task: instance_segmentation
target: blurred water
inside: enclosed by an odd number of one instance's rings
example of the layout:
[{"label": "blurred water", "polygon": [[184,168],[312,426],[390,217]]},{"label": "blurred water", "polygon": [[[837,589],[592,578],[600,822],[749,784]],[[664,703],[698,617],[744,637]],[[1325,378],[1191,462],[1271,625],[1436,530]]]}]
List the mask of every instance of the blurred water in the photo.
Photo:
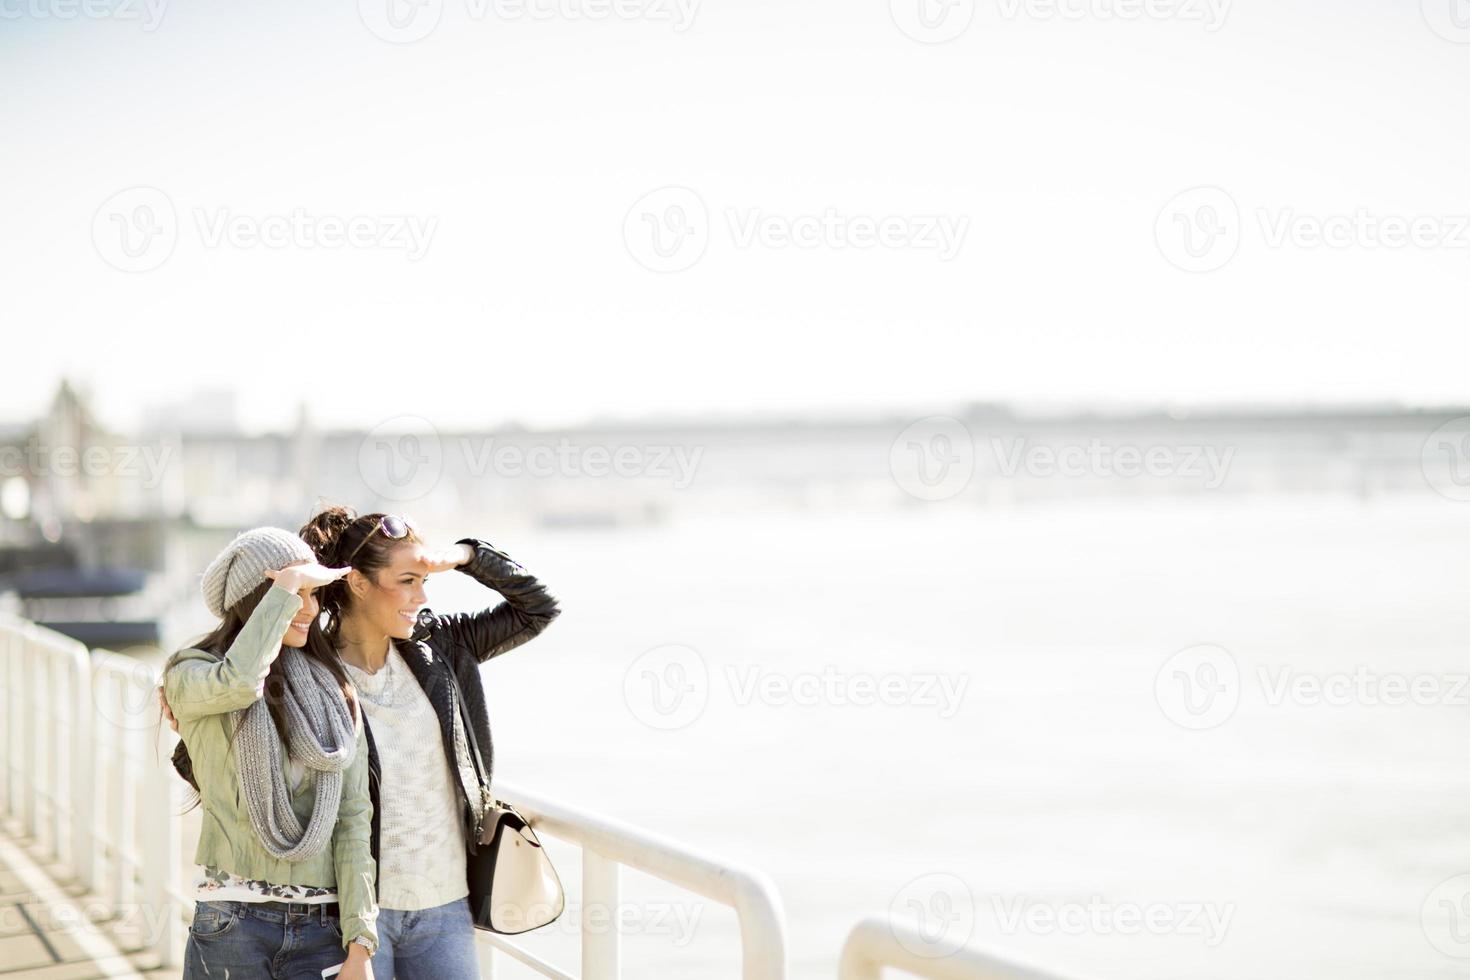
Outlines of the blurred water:
[{"label": "blurred water", "polygon": [[[1455,505],[1312,503],[1127,505],[985,514],[943,509],[868,518],[749,514],[652,530],[567,532],[506,538],[492,528],[445,529],[487,537],[540,575],[561,598],[566,613],[544,636],[485,667],[500,776],[766,870],[778,882],[787,908],[793,976],[832,977],[844,931],[862,914],[885,911],[912,879],[944,871],[958,876],[973,896],[973,916],[955,922],[974,941],[1096,977],[1445,977],[1464,974],[1426,941],[1419,908],[1435,884],[1470,867],[1470,777],[1459,752],[1470,724],[1463,705],[1270,704],[1258,668],[1320,674],[1356,669],[1438,677],[1465,669],[1468,522]],[[645,913],[627,943],[636,976],[734,977],[732,917],[631,875],[626,896]],[[850,674],[946,674],[969,683],[952,718],[929,705],[739,703],[730,668],[789,677],[833,665]],[[1173,652],[1207,642],[1231,651],[1243,676],[1238,710],[1220,727],[1192,732],[1171,722],[1154,698],[1154,677]],[[644,723],[648,708],[624,700],[624,677],[641,653],[666,644],[688,645],[708,665],[708,706],[684,728],[664,732]],[[1015,925],[1014,910],[1092,899],[1174,911],[1179,927],[1163,934]],[[430,583],[436,608],[475,608],[479,587],[454,575]],[[565,966],[577,962],[570,926],[529,941]],[[651,925],[668,900],[699,920],[696,936]],[[1193,904],[1225,917],[1223,936],[1183,922]],[[557,852],[575,893],[574,853]]]}]

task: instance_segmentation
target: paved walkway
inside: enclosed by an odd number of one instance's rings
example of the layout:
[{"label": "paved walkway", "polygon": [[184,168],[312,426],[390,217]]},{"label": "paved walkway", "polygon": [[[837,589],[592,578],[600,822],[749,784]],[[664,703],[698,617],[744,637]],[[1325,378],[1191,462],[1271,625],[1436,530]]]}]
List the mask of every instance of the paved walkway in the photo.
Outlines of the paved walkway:
[{"label": "paved walkway", "polygon": [[92,980],[96,978],[147,978],[151,980],[172,980],[180,975],[177,969],[158,970],[156,957],[143,949],[149,911],[136,904],[119,914],[110,901],[89,893],[51,861],[36,852],[32,842],[20,836],[14,824],[0,823],[0,980]]}]

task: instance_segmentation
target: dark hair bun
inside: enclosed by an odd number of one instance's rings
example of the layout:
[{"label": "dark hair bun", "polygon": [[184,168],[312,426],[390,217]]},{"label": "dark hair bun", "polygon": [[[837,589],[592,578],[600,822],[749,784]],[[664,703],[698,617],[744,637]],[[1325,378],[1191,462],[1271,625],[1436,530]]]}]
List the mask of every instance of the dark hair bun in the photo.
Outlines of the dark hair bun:
[{"label": "dark hair bun", "polygon": [[313,517],[298,531],[299,535],[312,549],[323,564],[333,565],[332,558],[341,542],[343,536],[357,518],[355,513],[349,508],[340,506],[328,506]]}]

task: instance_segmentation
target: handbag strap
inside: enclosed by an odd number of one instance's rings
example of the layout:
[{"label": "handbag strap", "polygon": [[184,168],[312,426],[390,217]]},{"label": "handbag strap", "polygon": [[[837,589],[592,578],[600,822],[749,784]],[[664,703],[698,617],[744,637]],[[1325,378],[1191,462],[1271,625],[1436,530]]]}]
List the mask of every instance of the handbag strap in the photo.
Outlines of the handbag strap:
[{"label": "handbag strap", "polygon": [[482,823],[486,813],[493,804],[493,799],[488,786],[488,777],[478,745],[477,737],[467,710],[467,705],[452,662],[446,661],[459,715],[472,756],[481,790],[480,811],[477,822]]}]

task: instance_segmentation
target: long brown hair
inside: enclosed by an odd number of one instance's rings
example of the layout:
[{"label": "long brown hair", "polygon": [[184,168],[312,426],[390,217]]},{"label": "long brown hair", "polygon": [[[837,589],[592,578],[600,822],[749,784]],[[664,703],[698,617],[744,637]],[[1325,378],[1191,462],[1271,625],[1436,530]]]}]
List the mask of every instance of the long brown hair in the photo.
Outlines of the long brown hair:
[{"label": "long brown hair", "polygon": [[[334,568],[345,565],[350,555],[352,568],[375,581],[378,572],[390,565],[394,550],[403,544],[422,543],[422,539],[411,525],[405,538],[391,539],[377,531],[379,523],[387,514],[371,513],[358,516],[350,507],[328,506],[299,529],[298,535],[312,548],[321,564]],[[351,602],[351,593],[345,577],[330,583],[317,593],[325,615],[324,635],[327,642],[336,647],[342,619]]]}]

